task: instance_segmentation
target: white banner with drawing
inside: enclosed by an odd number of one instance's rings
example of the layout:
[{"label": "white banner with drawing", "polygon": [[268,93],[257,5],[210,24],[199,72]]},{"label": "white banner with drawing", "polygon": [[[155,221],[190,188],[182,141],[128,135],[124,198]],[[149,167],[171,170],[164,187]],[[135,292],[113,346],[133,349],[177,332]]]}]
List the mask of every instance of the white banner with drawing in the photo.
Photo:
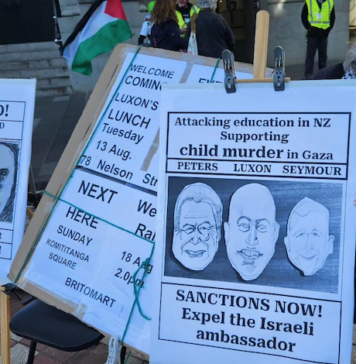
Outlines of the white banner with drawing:
[{"label": "white banner with drawing", "polygon": [[227,94],[223,85],[165,85],[162,94],[160,170],[158,201],[158,220],[155,262],[155,299],[150,360],[153,364],[182,363],[202,364],[207,362],[242,363],[350,363],[352,346],[353,289],[355,246],[355,209],[354,204],[356,185],[355,84],[339,81],[326,82],[289,82],[284,92],[275,92],[272,83],[239,84],[235,94]]},{"label": "white banner with drawing", "polygon": [[24,233],[27,202],[28,181],[31,153],[32,127],[33,123],[36,85],[36,80],[20,80],[0,79],[0,284],[11,283],[7,276],[10,270],[11,263],[21,242]]}]

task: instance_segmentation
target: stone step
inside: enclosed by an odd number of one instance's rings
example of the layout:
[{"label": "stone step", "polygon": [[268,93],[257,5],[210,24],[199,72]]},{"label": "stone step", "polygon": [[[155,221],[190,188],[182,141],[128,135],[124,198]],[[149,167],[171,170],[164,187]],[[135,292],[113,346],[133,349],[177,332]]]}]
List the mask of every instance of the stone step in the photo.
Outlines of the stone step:
[{"label": "stone step", "polygon": [[43,89],[45,88],[56,87],[71,86],[71,82],[69,77],[57,77],[55,78],[37,79],[37,84],[36,82],[37,89]]},{"label": "stone step", "polygon": [[59,50],[59,46],[56,43],[52,42],[42,42],[38,43],[28,43],[16,44],[0,45],[0,54],[18,53],[38,51],[57,50]]},{"label": "stone step", "polygon": [[36,97],[56,96],[61,96],[68,95],[72,94],[72,87],[70,86],[63,86],[57,87],[51,86],[53,87],[43,87],[39,89],[36,90]]},{"label": "stone step", "polygon": [[43,42],[39,43],[35,43],[0,45],[0,78],[37,78],[36,96],[54,96],[67,95],[72,93],[72,89],[66,60],[60,56],[58,45],[53,42]]},{"label": "stone step", "polygon": [[52,59],[42,60],[44,59],[29,61],[24,61],[20,62],[20,61],[4,63],[0,63],[0,72],[2,71],[15,70],[27,70],[42,69],[54,67],[67,67],[67,63],[66,59],[62,58],[58,58],[56,59]]},{"label": "stone step", "polygon": [[2,54],[1,57],[1,62],[17,62],[28,61],[45,60],[49,60],[61,58],[61,57],[58,50],[47,50],[45,51],[30,51],[11,53]]},{"label": "stone step", "polygon": [[67,68],[65,67],[52,67],[54,68],[37,69],[33,69],[11,70],[5,70],[0,72],[1,77],[6,78],[35,78],[39,79],[57,77],[63,77],[67,76],[69,77]]}]

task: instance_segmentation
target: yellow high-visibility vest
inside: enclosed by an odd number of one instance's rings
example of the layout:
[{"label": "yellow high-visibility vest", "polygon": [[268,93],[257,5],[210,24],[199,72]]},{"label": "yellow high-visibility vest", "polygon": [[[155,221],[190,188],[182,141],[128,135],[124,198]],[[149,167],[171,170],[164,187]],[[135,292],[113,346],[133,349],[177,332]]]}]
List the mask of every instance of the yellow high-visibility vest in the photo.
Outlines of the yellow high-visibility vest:
[{"label": "yellow high-visibility vest", "polygon": [[323,29],[327,29],[330,25],[330,14],[333,8],[334,4],[334,0],[328,0],[323,2],[320,10],[317,0],[306,0],[306,2],[308,9],[308,20],[311,25],[311,26]]},{"label": "yellow high-visibility vest", "polygon": [[[184,20],[183,16],[180,12],[176,10],[176,14],[177,14],[179,28],[182,29],[183,27],[187,27],[187,25]],[[190,19],[194,14],[195,13],[199,13],[200,10],[197,6],[193,5],[190,10]]]}]

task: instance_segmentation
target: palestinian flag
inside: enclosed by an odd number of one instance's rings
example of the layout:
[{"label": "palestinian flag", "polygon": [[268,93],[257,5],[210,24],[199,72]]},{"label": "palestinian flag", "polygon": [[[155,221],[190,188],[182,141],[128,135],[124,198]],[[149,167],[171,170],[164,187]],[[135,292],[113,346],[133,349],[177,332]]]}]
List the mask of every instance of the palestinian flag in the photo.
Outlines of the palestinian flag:
[{"label": "palestinian flag", "polygon": [[92,68],[91,61],[97,56],[110,51],[119,43],[123,42],[133,36],[120,0],[96,0],[76,26],[74,30],[61,49],[62,56],[66,58],[72,70],[81,73],[85,75],[90,76],[92,72]]}]

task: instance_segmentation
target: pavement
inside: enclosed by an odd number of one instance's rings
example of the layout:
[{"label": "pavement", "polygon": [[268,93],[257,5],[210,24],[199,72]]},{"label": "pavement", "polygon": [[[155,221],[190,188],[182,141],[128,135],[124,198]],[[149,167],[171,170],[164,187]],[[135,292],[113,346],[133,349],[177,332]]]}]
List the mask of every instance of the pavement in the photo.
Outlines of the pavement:
[{"label": "pavement", "polygon": [[[37,191],[44,190],[65,148],[86,104],[90,98],[90,93],[74,93],[69,96],[43,97],[36,98],[34,122],[31,165]],[[69,353],[61,351],[39,344],[37,348],[37,352],[35,360],[35,364],[105,364],[108,353],[108,346],[104,343],[100,343],[99,345],[83,351],[74,353]],[[29,341],[12,334],[11,337],[11,364],[25,364],[29,348]],[[287,66],[286,73],[293,80],[302,80],[304,65],[298,66]],[[11,317],[23,308],[22,302],[16,297],[12,295],[11,298]],[[147,363],[139,353],[131,352],[131,355],[126,364],[142,364]],[[20,291],[21,298],[27,298],[27,293]],[[356,351],[354,353],[352,364],[356,364]]]}]

